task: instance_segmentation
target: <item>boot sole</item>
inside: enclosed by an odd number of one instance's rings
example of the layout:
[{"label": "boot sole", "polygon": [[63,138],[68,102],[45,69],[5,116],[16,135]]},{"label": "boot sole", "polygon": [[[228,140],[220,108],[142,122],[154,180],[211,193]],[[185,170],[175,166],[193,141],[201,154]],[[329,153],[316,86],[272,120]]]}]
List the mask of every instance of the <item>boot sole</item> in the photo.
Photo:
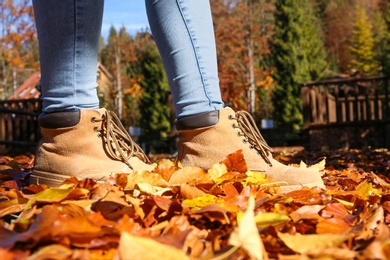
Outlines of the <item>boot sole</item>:
[{"label": "boot sole", "polygon": [[30,176],[30,184],[33,184],[38,185],[42,184],[46,185],[50,187],[56,187],[61,186],[62,183],[67,179],[71,177],[71,176],[56,174],[44,172],[33,172]]},{"label": "boot sole", "polygon": [[[33,184],[38,185],[42,184],[46,185],[50,187],[57,187],[61,186],[64,181],[72,177],[78,177],[74,176],[73,176],[49,173],[47,172],[40,172],[34,171],[30,176],[30,184]],[[104,177],[105,178],[98,179],[94,179],[95,181],[99,183],[103,182],[107,179]],[[84,177],[84,179],[86,178],[88,177]]]}]

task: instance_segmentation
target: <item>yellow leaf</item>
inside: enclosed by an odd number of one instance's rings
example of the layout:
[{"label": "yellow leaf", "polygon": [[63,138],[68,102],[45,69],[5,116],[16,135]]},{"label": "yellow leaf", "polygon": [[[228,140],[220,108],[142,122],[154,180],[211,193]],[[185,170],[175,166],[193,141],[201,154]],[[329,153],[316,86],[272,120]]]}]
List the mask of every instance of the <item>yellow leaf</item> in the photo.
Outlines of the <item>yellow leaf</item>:
[{"label": "yellow leaf", "polygon": [[185,260],[189,258],[183,251],[171,246],[159,243],[154,240],[149,238],[141,237],[134,236],[124,231],[121,236],[119,247],[119,253],[120,259],[124,259],[141,260],[148,259],[171,260]]},{"label": "yellow leaf", "polygon": [[290,217],[286,216],[288,215],[278,213],[270,212],[266,212],[256,215],[254,218],[257,226],[260,227],[274,226],[282,224],[287,222],[290,221]]},{"label": "yellow leaf", "polygon": [[299,253],[304,254],[312,250],[316,250],[339,246],[343,242],[348,238],[348,234],[322,234],[318,235],[316,234],[304,235],[297,233],[293,235],[286,233],[280,233],[279,231],[278,236],[288,247],[294,251]]},{"label": "yellow leaf", "polygon": [[354,205],[354,204],[355,203],[351,202],[337,198],[334,199],[336,200],[342,204],[346,209],[351,210],[353,209]]},{"label": "yellow leaf", "polygon": [[238,225],[232,233],[229,239],[228,244],[234,246],[241,247],[247,251],[251,258],[256,259],[267,259],[267,254],[264,254],[265,250],[256,225],[254,216],[254,212],[255,202],[254,197],[250,196],[247,209],[241,217],[241,220]]},{"label": "yellow leaf", "polygon": [[215,181],[223,175],[227,173],[227,168],[225,164],[221,163],[217,164],[214,164],[208,171],[208,173],[213,180]]},{"label": "yellow leaf", "polygon": [[37,201],[42,202],[59,202],[63,200],[67,197],[69,196],[69,194],[74,190],[71,188],[64,189],[58,188],[48,188],[50,189],[46,189],[36,194],[33,198],[34,199]]},{"label": "yellow leaf", "polygon": [[186,205],[192,208],[202,208],[206,206],[211,204],[220,203],[224,202],[224,200],[215,196],[208,194],[207,195],[199,197],[192,199],[187,199],[182,202],[182,204]]},{"label": "yellow leaf", "polygon": [[160,196],[164,193],[168,191],[171,191],[171,188],[164,188],[156,186],[154,186],[148,183],[138,183],[137,185],[136,183],[136,188],[142,192],[150,194],[156,196]]},{"label": "yellow leaf", "polygon": [[247,171],[246,174],[248,176],[245,181],[246,185],[243,186],[245,186],[249,184],[254,184],[252,185],[267,183],[268,178],[261,173],[259,172]]},{"label": "yellow leaf", "polygon": [[375,189],[373,187],[371,182],[363,181],[363,182],[359,184],[356,188],[357,195],[361,198],[366,200],[367,199],[373,194]]}]

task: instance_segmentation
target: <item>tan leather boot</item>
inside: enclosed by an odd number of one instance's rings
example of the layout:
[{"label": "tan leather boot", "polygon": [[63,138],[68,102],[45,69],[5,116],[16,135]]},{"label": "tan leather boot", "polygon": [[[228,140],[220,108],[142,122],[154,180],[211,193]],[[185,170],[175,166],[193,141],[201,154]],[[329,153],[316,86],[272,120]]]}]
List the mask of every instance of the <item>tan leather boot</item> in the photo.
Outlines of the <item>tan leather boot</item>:
[{"label": "tan leather boot", "polygon": [[[230,108],[225,108],[220,110],[182,118],[177,121],[177,128],[179,132],[178,154],[178,158],[184,166],[197,166],[207,170],[215,164],[220,162],[229,154],[242,149],[247,165],[249,170],[262,172],[266,175],[280,182],[287,182],[288,186],[281,186],[282,191],[286,192],[302,188],[304,186],[312,187],[316,186],[325,188],[321,175],[318,171],[306,168],[299,168],[282,164],[274,159],[271,154],[272,150],[267,144],[261,135],[254,121],[249,113],[243,111],[239,112],[235,112]],[[197,124],[204,127],[194,128]]]},{"label": "tan leather boot", "polygon": [[149,164],[149,160],[138,145],[135,144],[124,128],[116,115],[112,112],[102,109],[94,110],[83,110],[72,112],[62,112],[47,114],[40,118],[39,121],[41,127],[42,139],[37,148],[34,170],[30,177],[30,183],[39,184],[45,184],[49,186],[59,186],[64,180],[73,176],[78,178],[79,180],[87,178],[104,181],[109,176],[118,173],[129,173],[139,170],[152,170],[153,166]]}]

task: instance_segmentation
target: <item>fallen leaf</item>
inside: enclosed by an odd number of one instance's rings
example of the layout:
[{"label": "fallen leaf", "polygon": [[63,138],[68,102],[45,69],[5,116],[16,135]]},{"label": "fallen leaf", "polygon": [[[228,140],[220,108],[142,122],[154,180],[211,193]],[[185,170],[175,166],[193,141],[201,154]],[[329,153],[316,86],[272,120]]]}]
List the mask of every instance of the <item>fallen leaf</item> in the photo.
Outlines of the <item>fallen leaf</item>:
[{"label": "fallen leaf", "polygon": [[207,195],[206,194],[206,193],[202,191],[196,187],[195,187],[191,185],[186,184],[182,184],[180,187],[180,192],[181,196],[185,199],[193,199]]},{"label": "fallen leaf", "polygon": [[129,174],[128,175],[127,183],[124,189],[127,190],[133,190],[138,183],[147,183],[154,186],[165,187],[167,187],[167,183],[162,177],[162,176],[157,173],[142,170]]},{"label": "fallen leaf", "polygon": [[183,251],[171,246],[162,244],[154,240],[149,238],[139,237],[132,235],[126,232],[122,233],[118,250],[120,259],[124,259],[141,260],[148,259],[171,260],[184,260],[189,258]]},{"label": "fallen leaf", "polygon": [[267,254],[264,254],[265,250],[264,246],[259,234],[256,224],[254,215],[255,199],[251,196],[248,202],[248,206],[245,212],[242,216],[238,225],[234,230],[229,239],[228,244],[237,247],[241,247],[247,251],[250,256],[254,259],[258,259],[260,260],[264,259],[268,259]]},{"label": "fallen leaf", "polygon": [[228,172],[237,172],[244,173],[248,171],[247,165],[245,159],[244,160],[244,155],[242,150],[239,150],[226,156],[222,162],[221,163],[225,164]]},{"label": "fallen leaf", "polygon": [[187,199],[183,200],[182,204],[186,205],[192,208],[196,208],[197,209],[202,208],[211,204],[219,203],[223,203],[224,201],[223,199],[209,194],[204,195],[206,196],[199,197],[192,199]]},{"label": "fallen leaf", "polygon": [[195,167],[189,166],[181,169],[173,173],[168,183],[170,185],[192,184],[207,183],[214,183],[209,174],[203,169],[199,167]]},{"label": "fallen leaf", "polygon": [[222,176],[228,172],[227,169],[226,165],[223,163],[217,163],[219,164],[214,164],[208,171],[208,173],[213,180],[214,181],[215,181]]},{"label": "fallen leaf", "polygon": [[349,237],[349,235],[343,234],[320,234],[322,235],[315,234],[303,235],[299,233],[292,235],[291,234],[278,232],[278,237],[291,249],[295,252],[305,254],[313,250],[317,250],[322,249],[339,246],[342,243]]},{"label": "fallen leaf", "polygon": [[300,207],[300,208],[293,212],[289,215],[294,222],[297,222],[303,219],[310,219],[321,220],[322,218],[319,214],[319,212],[326,206],[320,205],[307,205]]},{"label": "fallen leaf", "polygon": [[291,220],[290,217],[284,214],[277,213],[271,212],[263,212],[265,213],[258,214],[254,217],[256,225],[261,228],[270,226],[274,226],[283,224]]}]

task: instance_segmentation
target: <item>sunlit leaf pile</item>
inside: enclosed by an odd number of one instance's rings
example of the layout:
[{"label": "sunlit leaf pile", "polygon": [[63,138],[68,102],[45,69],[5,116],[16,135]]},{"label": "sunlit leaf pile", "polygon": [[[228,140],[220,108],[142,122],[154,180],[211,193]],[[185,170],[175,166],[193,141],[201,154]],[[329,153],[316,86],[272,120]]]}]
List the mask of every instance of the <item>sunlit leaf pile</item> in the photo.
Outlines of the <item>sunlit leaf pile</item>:
[{"label": "sunlit leaf pile", "polygon": [[[33,166],[34,157],[27,155],[12,157],[0,156],[0,259],[9,259],[210,259],[390,259],[390,181],[387,177],[390,171],[390,152],[383,150],[353,150],[336,152],[327,155],[323,177],[327,190],[305,187],[283,195],[280,188],[284,183],[275,181],[260,173],[248,171],[242,152],[238,151],[230,155],[207,171],[196,167],[182,167],[173,160],[165,159],[157,161],[153,172],[139,171],[133,174],[116,174],[103,183],[87,180],[67,179],[61,187],[51,188],[44,185],[27,185],[29,174]],[[280,153],[275,154],[275,158],[284,163],[299,167],[299,160],[312,164],[321,164],[318,153]]]}]

